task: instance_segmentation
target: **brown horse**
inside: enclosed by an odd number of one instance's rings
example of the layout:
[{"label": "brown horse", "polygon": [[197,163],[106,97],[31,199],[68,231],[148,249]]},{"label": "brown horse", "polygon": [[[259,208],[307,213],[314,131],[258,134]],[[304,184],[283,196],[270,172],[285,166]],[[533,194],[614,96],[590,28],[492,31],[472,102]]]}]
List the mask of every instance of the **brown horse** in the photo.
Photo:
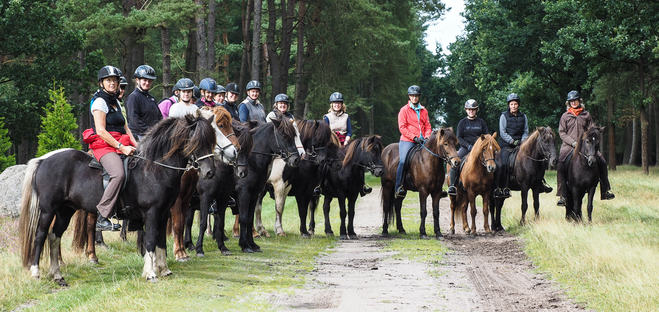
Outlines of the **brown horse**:
[{"label": "brown horse", "polygon": [[[463,228],[466,234],[476,235],[476,229],[475,220],[477,212],[477,208],[474,201],[479,194],[483,201],[484,229],[486,233],[491,233],[488,220],[489,216],[488,205],[493,192],[494,176],[496,169],[495,157],[501,149],[495,139],[497,134],[496,132],[492,135],[484,134],[476,141],[463,166],[460,176],[462,187],[457,187],[458,191],[456,196],[451,196],[451,212],[450,233],[454,235],[454,220],[457,213],[461,212],[463,224]],[[467,204],[471,205],[471,210],[472,228],[470,229],[467,222]]]},{"label": "brown horse", "polygon": [[[451,128],[444,128],[434,132],[425,143],[425,148],[415,154],[408,172],[409,179],[404,178],[404,189],[419,192],[421,224],[419,229],[421,238],[427,238],[425,226],[425,220],[427,215],[426,200],[428,196],[432,196],[432,203],[435,235],[438,239],[442,237],[439,225],[439,203],[445,178],[445,163],[458,167],[460,162],[456,149],[458,141],[456,136]],[[382,154],[382,159],[385,171],[381,181],[381,197],[383,212],[383,235],[388,235],[388,225],[392,222],[395,214],[398,232],[405,233],[402,222],[401,209],[403,198],[396,198],[394,194],[396,175],[399,161],[398,148],[398,143],[392,143],[385,148]]]},{"label": "brown horse", "polygon": [[[192,191],[196,186],[199,176],[196,170],[189,170],[182,175],[181,180],[181,187],[179,195],[174,205],[171,209],[171,218],[174,231],[174,252],[178,261],[185,261],[189,259],[185,251],[182,243],[183,239],[183,232],[185,228],[185,219],[189,204]],[[97,218],[97,214],[90,214],[80,209],[76,214],[75,219],[74,237],[72,243],[74,250],[79,251],[85,250],[89,262],[98,263],[98,259],[95,252],[95,240],[104,245],[102,237],[102,232],[95,232],[95,227]],[[222,107],[215,107],[209,110],[215,117],[213,129],[218,130],[234,145],[236,149],[240,149],[240,145],[233,131],[231,124],[232,119],[230,113]],[[122,230],[123,237],[125,238],[126,222],[124,222]],[[209,117],[208,110],[204,109],[202,115]],[[138,246],[143,250],[140,236],[138,239]]]}]

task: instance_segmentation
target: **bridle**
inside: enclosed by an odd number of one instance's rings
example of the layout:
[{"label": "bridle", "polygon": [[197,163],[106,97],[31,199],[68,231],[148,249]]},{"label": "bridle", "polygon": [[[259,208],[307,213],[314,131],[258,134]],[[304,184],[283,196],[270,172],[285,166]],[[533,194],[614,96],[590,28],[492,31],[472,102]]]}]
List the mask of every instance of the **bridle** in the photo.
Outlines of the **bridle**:
[{"label": "bridle", "polygon": [[288,152],[290,151],[286,151],[282,148],[283,142],[280,146],[280,141],[279,136],[278,136],[276,127],[275,127],[273,123],[273,130],[275,138],[275,141],[279,150],[279,153],[270,153],[266,152],[252,151],[252,153],[273,156],[277,157],[281,157],[284,161],[288,161],[288,160],[292,155],[297,154],[297,150],[295,153]]},{"label": "bridle", "polygon": [[458,158],[459,161],[460,159],[460,157],[456,155],[456,156],[449,157],[449,156],[445,150],[443,150],[443,156],[441,156],[433,152],[428,148],[426,147],[426,143],[425,141],[422,145],[422,147],[432,155],[441,159],[446,163],[448,163],[450,164],[452,159]]},{"label": "bridle", "polygon": [[[219,144],[216,144],[216,149],[214,149],[218,152],[214,153],[221,157],[225,155],[225,150],[230,147],[234,145],[229,141],[229,142],[227,145],[223,146]],[[224,136],[227,138],[227,139],[232,136],[236,136],[235,135],[234,131],[229,134]]]},{"label": "bridle", "polygon": [[[486,159],[485,158],[484,154],[485,153],[481,152],[481,164],[485,167],[487,167],[487,164],[486,163],[491,160],[495,160],[495,158],[494,157]],[[492,144],[487,144],[490,145]]]},{"label": "bridle", "polygon": [[533,158],[527,155],[520,149],[520,153],[527,158],[533,161],[540,162],[549,161],[550,157],[551,157],[551,153],[547,151],[544,144],[541,144],[544,142],[540,140],[540,143],[535,143],[539,145],[542,152],[542,154],[544,158],[543,159],[539,159]]},{"label": "bridle", "polygon": [[132,157],[153,162],[153,163],[166,168],[175,170],[188,171],[193,169],[198,170],[200,167],[199,161],[208,158],[213,157],[216,155],[213,153],[198,157],[194,156],[196,155],[192,155],[186,167],[180,167],[172,166],[153,160],[146,158],[136,154],[132,155]]}]

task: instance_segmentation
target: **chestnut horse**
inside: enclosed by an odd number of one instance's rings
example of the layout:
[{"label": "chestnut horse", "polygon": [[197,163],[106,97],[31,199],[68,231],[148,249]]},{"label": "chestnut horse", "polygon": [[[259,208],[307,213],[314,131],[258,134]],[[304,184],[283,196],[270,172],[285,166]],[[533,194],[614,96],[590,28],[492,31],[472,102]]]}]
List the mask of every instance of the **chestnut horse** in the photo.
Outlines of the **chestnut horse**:
[{"label": "chestnut horse", "polygon": [[[452,128],[443,128],[433,133],[424,144],[424,148],[415,154],[411,160],[411,164],[407,174],[408,178],[404,176],[404,189],[419,192],[421,224],[419,229],[421,238],[427,238],[425,223],[427,212],[426,204],[428,195],[432,196],[432,202],[435,238],[442,238],[439,223],[439,203],[445,178],[445,163],[458,167],[460,162],[456,149],[458,142],[457,137],[453,132]],[[383,235],[388,235],[388,227],[395,215],[398,233],[405,233],[402,222],[401,211],[403,198],[396,198],[394,194],[396,175],[399,161],[398,148],[398,143],[392,143],[384,149],[382,156],[385,172],[381,180],[381,197],[383,213]]]},{"label": "chestnut horse", "polygon": [[[555,166],[557,162],[557,158],[555,146],[555,135],[550,127],[539,127],[522,143],[515,157],[515,162],[513,170],[509,177],[509,185],[511,190],[521,190],[521,214],[520,225],[526,224],[525,215],[528,208],[528,203],[527,199],[529,190],[533,192],[533,202],[535,218],[539,218],[539,194],[544,191],[544,185],[543,181],[547,162],[551,166]],[[495,232],[504,230],[501,224],[501,211],[505,198],[496,199],[492,197],[490,213],[492,218],[492,228]]]},{"label": "chestnut horse", "polygon": [[601,134],[604,128],[602,127],[593,126],[582,134],[581,138],[577,142],[574,153],[566,169],[567,186],[566,211],[566,219],[571,219],[578,222],[582,221],[582,203],[584,195],[588,194],[587,210],[588,216],[588,221],[592,222],[593,199],[600,177],[598,167],[598,149],[601,139]]},{"label": "chestnut horse", "polygon": [[[494,174],[497,168],[495,160],[496,155],[501,151],[496,139],[497,132],[492,135],[486,134],[482,134],[479,139],[475,142],[472,149],[463,165],[460,176],[461,185],[457,187],[457,196],[451,196],[451,212],[450,233],[454,235],[454,220],[457,213],[461,212],[463,224],[463,228],[466,234],[476,235],[476,226],[475,221],[477,210],[475,200],[478,195],[482,196],[484,220],[484,229],[486,233],[491,233],[488,220],[489,216],[488,205],[493,194]],[[467,204],[471,205],[471,212],[472,226],[470,230],[467,221]]]}]

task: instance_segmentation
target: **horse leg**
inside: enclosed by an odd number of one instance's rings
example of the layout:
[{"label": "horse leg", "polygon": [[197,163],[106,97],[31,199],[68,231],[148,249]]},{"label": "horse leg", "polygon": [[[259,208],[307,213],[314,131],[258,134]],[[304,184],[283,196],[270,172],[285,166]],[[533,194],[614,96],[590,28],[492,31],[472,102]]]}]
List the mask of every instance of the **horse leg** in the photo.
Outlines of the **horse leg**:
[{"label": "horse leg", "polygon": [[355,205],[357,198],[358,194],[355,194],[353,198],[352,196],[348,198],[348,220],[347,233],[349,238],[352,239],[358,239],[358,238],[354,230]]},{"label": "horse leg", "polygon": [[[170,209],[173,226],[174,241],[173,244],[173,251],[175,255],[176,260],[180,262],[188,261],[189,257],[185,251],[185,245],[183,239],[184,234],[185,230],[185,220],[187,215],[188,209],[184,209],[183,204],[183,199],[179,196],[176,200],[174,206]],[[178,194],[182,195],[182,193]]]},{"label": "horse leg", "polygon": [[122,220],[122,227],[120,233],[120,237],[124,242],[127,241],[127,233],[128,221],[129,220],[126,219]]},{"label": "horse leg", "polygon": [[[98,264],[98,260],[97,256],[95,252],[95,242],[96,240],[94,236],[98,234],[96,230],[97,214],[93,213],[88,213],[86,221],[87,223],[87,241],[86,254],[89,262],[94,264]],[[103,246],[108,247],[103,242]]]},{"label": "horse leg", "polygon": [[592,222],[592,221],[593,201],[596,189],[596,186],[592,186],[588,191],[587,214],[588,212],[588,222]]},{"label": "horse leg", "polygon": [[146,278],[147,281],[152,282],[157,282],[158,280],[157,275],[155,271],[156,267],[156,256],[155,252],[156,244],[156,236],[158,229],[158,219],[154,211],[154,207],[144,215],[144,221],[145,225],[143,233],[144,259],[144,264],[142,276]]},{"label": "horse leg", "polygon": [[40,210],[41,212],[39,218],[34,241],[34,250],[32,264],[30,268],[31,277],[38,279],[40,278],[39,268],[39,264],[42,250],[49,231],[50,224],[52,223],[54,216],[54,212],[44,213],[43,205]]},{"label": "horse leg", "polygon": [[471,210],[470,211],[472,226],[470,230],[470,234],[475,235],[477,234],[477,231],[475,219],[478,212],[476,207],[475,200],[476,195],[470,195],[468,201]]},{"label": "horse leg", "polygon": [[255,216],[254,221],[254,231],[259,234],[256,236],[253,235],[253,237],[257,237],[261,235],[262,234],[267,237],[269,237],[269,235],[263,224],[261,215],[262,211],[262,200],[266,193],[267,193],[265,189],[264,190],[260,192],[257,196],[254,215]]},{"label": "horse leg", "polygon": [[[306,223],[308,208],[306,197],[305,195],[299,196],[296,195],[296,200],[298,207],[298,213],[300,221],[300,232],[302,238],[311,238],[311,233],[307,231]],[[276,198],[279,198],[279,194],[276,190]],[[288,190],[285,190],[285,193],[288,193]],[[282,212],[283,210],[283,203],[282,205]],[[277,212],[279,218],[279,211],[278,213]],[[282,199],[285,200],[285,197]]]},{"label": "horse leg", "polygon": [[225,234],[224,235],[225,217],[226,213],[225,209],[221,209],[219,214],[213,215],[214,220],[213,233],[213,237],[215,238],[218,248],[221,252],[223,256],[227,256],[232,254],[226,246],[224,238]]},{"label": "horse leg", "polygon": [[[275,199],[275,208],[276,212],[275,229],[278,236],[287,236],[283,229],[282,223],[282,219],[283,213],[285,207],[286,197],[290,189],[284,185],[283,181],[280,180],[273,184]],[[307,208],[301,209],[298,204],[298,209],[300,220],[300,232],[303,238],[309,238],[310,236],[306,229],[306,214]]]},{"label": "horse leg", "polygon": [[346,228],[346,221],[347,213],[345,204],[346,198],[347,197],[341,196],[337,198],[340,210],[340,217],[341,221],[340,228],[340,239],[344,240],[348,238]]},{"label": "horse leg", "polygon": [[425,225],[427,214],[427,200],[428,194],[423,189],[419,190],[420,213],[420,220],[421,220],[419,229],[420,233],[420,238],[423,239],[427,239],[426,227]]},{"label": "horse leg", "polygon": [[482,195],[481,195],[483,203],[483,207],[484,225],[484,229],[485,233],[491,234],[492,232],[489,225],[489,207],[491,192],[487,192],[486,194]]},{"label": "horse leg", "polygon": [[235,217],[234,225],[232,229],[233,237],[235,238],[239,238],[240,236],[240,226],[239,228],[240,222],[240,216],[238,213]]},{"label": "horse leg", "polygon": [[439,220],[440,216],[439,203],[441,199],[441,189],[439,192],[435,192],[432,196],[433,219],[433,227],[436,239],[441,239],[444,237],[443,236],[440,229],[440,224]]},{"label": "horse leg", "polygon": [[331,202],[334,198],[330,196],[325,196],[324,198],[323,207],[325,227],[325,232],[326,236],[331,237],[329,236],[334,236],[334,232],[332,230],[330,222],[330,206]]},{"label": "horse leg", "polygon": [[166,241],[167,233],[167,220],[160,220],[158,223],[158,227],[156,235],[155,270],[161,277],[172,275],[172,271],[168,268],[166,259],[167,251]]},{"label": "horse leg", "polygon": [[494,219],[496,224],[495,231],[506,231],[503,227],[501,222],[501,218],[502,208],[505,201],[505,199],[495,199],[490,201],[495,204],[493,205],[495,211],[493,215],[494,215]]},{"label": "horse leg", "polygon": [[[197,242],[196,247],[196,257],[205,257],[205,254],[203,248],[204,234],[208,226],[208,207],[210,207],[212,199],[207,196],[203,196],[201,199],[200,208],[200,212],[199,233]],[[219,240],[223,241],[222,237],[220,237]]]},{"label": "horse leg", "polygon": [[256,244],[254,240],[255,237],[259,237],[254,235],[255,233],[258,235],[255,231],[254,226],[254,210],[256,203],[256,198],[251,198],[250,200],[250,204],[249,206],[250,208],[248,212],[248,221],[251,225],[252,230],[252,234],[251,237],[249,237],[248,241],[249,245],[255,253],[256,252],[262,252],[259,245]]},{"label": "horse leg", "polygon": [[402,210],[402,203],[404,198],[395,198],[394,201],[394,207],[396,218],[397,229],[400,234],[406,234],[406,231],[403,226],[401,210]]},{"label": "horse leg", "polygon": [[[467,211],[469,208],[469,199],[465,193],[462,194],[462,196],[459,192],[457,196],[460,196],[459,205],[460,211],[462,216],[463,226],[463,231],[467,234],[472,234],[471,229],[468,224]],[[460,190],[457,191],[460,192]]]},{"label": "horse leg", "polygon": [[528,209],[528,202],[527,198],[529,189],[526,187],[522,187],[521,194],[521,211],[522,213],[520,221],[520,225],[523,226],[526,224],[525,215]]},{"label": "horse leg", "polygon": [[535,190],[534,188],[532,192],[533,196],[533,201],[535,216],[535,220],[538,220],[540,217],[539,213],[540,205],[539,196],[542,191],[538,186]]},{"label": "horse leg", "polygon": [[52,231],[48,234],[48,238],[50,251],[50,266],[49,275],[53,277],[54,281],[61,286],[68,286],[61,274],[60,269],[61,245],[61,238],[63,233],[69,225],[70,219],[74,212],[73,210],[67,209],[62,209],[55,219]]},{"label": "horse leg", "polygon": [[186,248],[190,251],[194,251],[196,247],[192,242],[191,234],[192,228],[194,221],[195,209],[191,208],[192,209],[188,209],[185,219],[185,227],[183,240],[183,244],[184,248]]},{"label": "horse leg", "polygon": [[392,202],[391,198],[393,192],[390,192],[390,185],[389,187],[390,182],[385,182],[385,178],[383,176],[381,184],[382,184],[381,191],[381,200],[383,216],[382,235],[384,236],[388,236],[388,230],[390,215],[393,211]]},{"label": "horse leg", "polygon": [[[315,213],[317,206],[318,202],[317,201],[317,197],[311,196],[305,196],[303,202],[305,207],[308,207],[309,215],[310,222],[309,223],[308,230],[311,235],[315,235]],[[300,198],[299,200],[296,196],[296,201],[298,201],[298,206]]]},{"label": "horse leg", "polygon": [[455,196],[451,196],[450,201],[450,208],[451,212],[450,219],[450,225],[449,232],[451,235],[455,234],[455,228],[454,230],[455,222],[455,216],[457,203],[456,205],[455,200],[456,202]]}]

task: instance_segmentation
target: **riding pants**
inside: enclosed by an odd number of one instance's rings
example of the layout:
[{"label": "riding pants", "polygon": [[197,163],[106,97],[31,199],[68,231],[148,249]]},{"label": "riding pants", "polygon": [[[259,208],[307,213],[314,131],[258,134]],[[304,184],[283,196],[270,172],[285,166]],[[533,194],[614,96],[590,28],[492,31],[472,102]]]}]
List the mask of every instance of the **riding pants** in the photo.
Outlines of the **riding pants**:
[{"label": "riding pants", "polygon": [[396,179],[395,190],[397,190],[403,183],[403,170],[408,151],[413,147],[415,143],[411,142],[403,141],[399,141],[399,162],[397,170]]},{"label": "riding pants", "polygon": [[122,159],[116,152],[106,153],[99,161],[109,174],[109,182],[107,187],[105,190],[100,202],[97,206],[97,209],[103,217],[109,218],[113,215],[113,211],[115,206],[125,178],[125,176]]},{"label": "riding pants", "polygon": [[[452,166],[449,172],[449,186],[454,186],[456,185],[459,178],[460,173],[460,169],[459,166],[455,167]],[[458,151],[458,156],[459,158],[460,156],[461,162],[463,162],[465,157],[469,154],[469,150],[463,147],[459,147],[461,148]]]},{"label": "riding pants", "polygon": [[[600,192],[602,197],[604,197],[604,194],[611,189],[610,182],[608,178],[608,165],[606,161],[599,151],[597,154],[598,164],[598,168],[600,179]],[[567,189],[565,185],[567,173],[567,165],[563,162],[558,162],[557,167],[557,191],[556,196],[567,197]]]},{"label": "riding pants", "polygon": [[504,188],[508,188],[509,174],[509,156],[514,149],[513,147],[509,146],[501,146],[501,150],[500,154],[501,158],[501,167],[497,169],[496,176],[496,187],[504,189]]}]

